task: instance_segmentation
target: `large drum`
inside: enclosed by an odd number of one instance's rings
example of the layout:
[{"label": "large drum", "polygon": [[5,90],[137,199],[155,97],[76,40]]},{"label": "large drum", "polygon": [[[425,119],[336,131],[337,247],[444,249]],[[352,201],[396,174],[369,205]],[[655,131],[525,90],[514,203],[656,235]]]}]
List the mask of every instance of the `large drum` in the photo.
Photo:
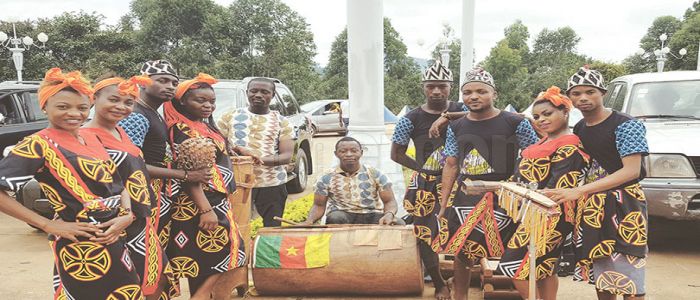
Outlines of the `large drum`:
[{"label": "large drum", "polygon": [[421,295],[423,290],[423,274],[415,237],[411,226],[347,225],[330,225],[326,226],[261,228],[255,240],[253,249],[254,257],[251,263],[253,280],[255,288],[260,295],[331,295],[335,294],[352,295]]}]

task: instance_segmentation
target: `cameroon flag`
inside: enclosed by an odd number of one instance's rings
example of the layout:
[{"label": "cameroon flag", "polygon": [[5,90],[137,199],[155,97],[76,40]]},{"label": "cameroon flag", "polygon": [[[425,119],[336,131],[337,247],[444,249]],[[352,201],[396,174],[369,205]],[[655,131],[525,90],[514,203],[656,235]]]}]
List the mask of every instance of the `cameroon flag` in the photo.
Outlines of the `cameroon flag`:
[{"label": "cameroon flag", "polygon": [[296,269],[317,268],[327,266],[329,262],[330,243],[331,233],[325,233],[323,234],[311,235],[304,237],[294,237],[274,235],[268,236],[259,236],[256,242],[255,249],[254,268],[285,268]]}]

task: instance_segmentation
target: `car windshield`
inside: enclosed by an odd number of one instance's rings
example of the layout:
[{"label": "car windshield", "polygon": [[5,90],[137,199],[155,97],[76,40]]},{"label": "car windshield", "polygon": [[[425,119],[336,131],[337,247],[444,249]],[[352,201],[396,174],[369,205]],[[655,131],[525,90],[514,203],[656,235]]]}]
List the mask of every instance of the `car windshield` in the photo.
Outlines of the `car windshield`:
[{"label": "car windshield", "polygon": [[321,106],[321,103],[315,101],[313,102],[307,103],[300,106],[301,111],[306,113],[314,111],[317,108]]},{"label": "car windshield", "polygon": [[633,116],[647,118],[700,118],[700,80],[690,80],[686,81],[642,83],[634,85],[630,98],[628,106],[628,113]]},{"label": "car windshield", "polygon": [[226,112],[232,109],[237,107],[237,103],[241,103],[241,99],[238,99],[240,95],[236,89],[232,88],[223,88],[214,86],[216,97],[216,108],[214,112],[214,118],[217,119]]}]

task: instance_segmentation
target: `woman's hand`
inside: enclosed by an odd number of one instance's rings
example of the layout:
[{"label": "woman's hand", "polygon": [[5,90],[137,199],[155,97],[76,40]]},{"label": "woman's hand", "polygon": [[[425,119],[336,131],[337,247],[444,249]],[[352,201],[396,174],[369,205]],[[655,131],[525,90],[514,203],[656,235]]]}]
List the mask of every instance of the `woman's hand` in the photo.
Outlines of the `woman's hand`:
[{"label": "woman's hand", "polygon": [[546,189],[539,191],[539,192],[548,197],[552,200],[560,204],[571,201],[575,201],[587,195],[579,188],[572,188],[570,189]]},{"label": "woman's hand", "polygon": [[200,219],[199,226],[202,230],[211,231],[215,229],[218,225],[218,219],[216,213],[212,210],[210,209],[209,211],[200,215]]},{"label": "woman's hand", "polygon": [[94,234],[101,231],[98,227],[93,224],[89,223],[73,222],[67,222],[60,219],[50,220],[44,225],[39,228],[46,232],[53,235],[68,239],[74,242],[79,242],[77,237],[83,237],[92,239],[95,235]]},{"label": "woman's hand", "polygon": [[130,213],[127,215],[116,217],[106,222],[96,225],[99,228],[104,230],[106,227],[106,231],[100,231],[96,233],[96,237],[92,238],[91,237],[91,241],[105,245],[109,245],[117,241],[122,233],[133,221],[133,215],[134,214]]},{"label": "woman's hand", "polygon": [[189,171],[187,171],[187,176],[186,181],[194,183],[195,182],[206,184],[212,179],[211,168],[203,168],[199,170]]}]

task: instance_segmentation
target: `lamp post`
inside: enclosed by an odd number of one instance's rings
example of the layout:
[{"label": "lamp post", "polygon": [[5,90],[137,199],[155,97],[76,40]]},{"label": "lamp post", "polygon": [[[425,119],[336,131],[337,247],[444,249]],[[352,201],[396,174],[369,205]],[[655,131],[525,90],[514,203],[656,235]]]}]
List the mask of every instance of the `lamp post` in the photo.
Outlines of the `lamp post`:
[{"label": "lamp post", "polygon": [[23,52],[29,49],[33,46],[41,49],[45,48],[45,44],[48,40],[48,36],[42,32],[37,35],[37,40],[41,42],[41,46],[36,45],[31,37],[27,36],[20,38],[17,36],[15,23],[12,21],[12,36],[8,36],[5,32],[0,31],[0,46],[4,47],[11,51],[13,60],[17,74],[17,81],[22,81],[23,59]]},{"label": "lamp post", "polygon": [[[661,45],[659,49],[653,50],[653,54],[656,56],[657,64],[657,72],[663,72],[665,64],[667,60],[667,54],[675,58],[679,59],[687,54],[687,50],[684,48],[680,49],[678,53],[681,56],[677,56],[671,52],[670,48],[666,44],[668,37],[666,33],[664,33],[659,36],[659,40],[661,41]],[[643,57],[647,57],[649,55],[642,49],[637,50],[637,54]]]},{"label": "lamp post", "polygon": [[439,51],[441,58],[442,63],[445,67],[449,68],[450,56],[451,51],[449,48],[448,41],[447,37],[442,37],[441,41],[443,45],[442,49],[440,50]]}]

